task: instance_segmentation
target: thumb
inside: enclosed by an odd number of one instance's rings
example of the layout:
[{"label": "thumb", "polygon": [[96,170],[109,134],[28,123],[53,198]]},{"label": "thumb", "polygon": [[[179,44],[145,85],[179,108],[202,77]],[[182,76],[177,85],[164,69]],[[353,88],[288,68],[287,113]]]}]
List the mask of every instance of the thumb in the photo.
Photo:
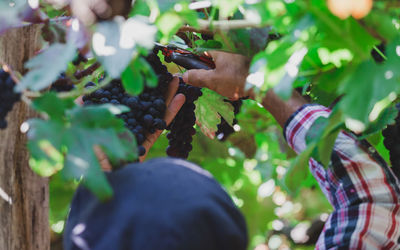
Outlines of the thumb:
[{"label": "thumb", "polygon": [[183,81],[187,84],[192,85],[198,87],[205,87],[209,88],[213,85],[210,84],[211,82],[212,75],[216,73],[215,72],[214,70],[194,69],[186,71],[182,77]]}]

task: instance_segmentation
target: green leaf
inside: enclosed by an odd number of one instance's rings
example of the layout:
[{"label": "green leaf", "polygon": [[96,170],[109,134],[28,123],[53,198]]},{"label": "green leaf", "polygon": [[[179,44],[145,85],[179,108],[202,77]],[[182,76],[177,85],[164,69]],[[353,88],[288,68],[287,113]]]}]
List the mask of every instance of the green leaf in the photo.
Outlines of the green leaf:
[{"label": "green leaf", "polygon": [[[398,93],[400,90],[400,74],[398,70],[400,66],[400,58],[398,54],[398,47],[400,43],[400,38],[398,38],[387,46],[387,61],[382,65],[378,65],[370,60],[367,61],[359,65],[354,74],[349,77],[341,86],[339,90],[341,94],[346,94],[340,103],[340,106],[346,116],[347,117],[358,121],[364,124],[364,129],[369,123],[369,115],[376,103],[387,97],[392,93]],[[357,88],[357,92],[353,90]]]},{"label": "green leaf", "polygon": [[245,0],[213,0],[214,4],[219,7],[221,17],[225,18],[233,14],[244,1]]},{"label": "green leaf", "polygon": [[372,29],[377,31],[383,38],[390,40],[394,39],[398,34],[398,30],[395,26],[393,21],[397,18],[392,17],[383,11],[373,11],[363,19],[365,21],[366,25]]},{"label": "green leaf", "polygon": [[332,14],[327,8],[326,1],[324,0],[313,0],[310,6],[309,10],[315,18],[315,22],[320,34],[322,45],[332,50],[343,48],[347,48],[355,55],[354,59],[357,61],[362,61],[368,58],[371,50],[378,42],[375,38],[370,35],[355,19],[349,18],[342,20]]},{"label": "green leaf", "polygon": [[21,17],[25,17],[22,15],[30,14],[32,14],[28,12],[33,12],[32,8],[28,5],[26,1],[22,0],[20,0],[12,1],[13,5],[12,6],[10,1],[6,1],[2,0],[4,1],[0,1],[0,35],[8,29],[13,27],[14,26],[22,23]]},{"label": "green leaf", "polygon": [[363,138],[376,133],[384,129],[389,124],[393,124],[398,114],[398,111],[396,107],[392,106],[383,110],[379,115],[377,119],[370,123],[366,130],[363,133]]},{"label": "green leaf", "polygon": [[52,45],[42,53],[28,61],[25,65],[30,70],[16,87],[16,90],[20,92],[26,89],[30,89],[34,91],[39,91],[49,86],[58,78],[60,74],[66,70],[69,62],[73,60],[76,54],[76,46],[70,43],[64,44],[56,43]]},{"label": "green leaf", "polygon": [[164,36],[164,42],[166,41],[174,35],[176,34],[176,33],[183,24],[183,21],[177,13],[173,12],[166,12],[158,18],[156,24],[159,30]]},{"label": "green leaf", "polygon": [[47,92],[42,96],[38,98],[33,102],[32,107],[36,110],[40,112],[44,112],[48,114],[53,120],[62,121],[63,118],[67,109],[71,108],[75,105],[73,100],[71,99],[58,99],[56,93],[52,92]]},{"label": "green leaf", "polygon": [[329,117],[319,117],[313,124],[308,131],[306,135],[306,141],[307,145],[317,145],[313,151],[312,157],[323,165],[327,167],[330,161],[333,148],[337,137],[342,128],[344,128],[344,125],[341,111],[338,109],[334,109]]},{"label": "green leaf", "polygon": [[284,186],[288,191],[295,195],[297,194],[302,185],[302,182],[306,180],[309,172],[308,166],[308,162],[311,157],[312,153],[316,146],[316,143],[312,143],[312,144],[308,146],[306,150],[304,151],[298,156],[296,158],[292,163],[286,173],[283,180]]},{"label": "green leaf", "polygon": [[137,156],[137,152],[135,140],[133,136],[125,127],[123,121],[115,116],[129,110],[126,106],[103,105],[83,107],[76,106],[65,111],[55,110],[47,107],[48,101],[53,100],[61,107],[62,101],[56,99],[54,94],[50,94],[41,99],[36,106],[43,107],[42,111],[47,110],[50,120],[46,121],[38,119],[33,119],[29,121],[30,128],[28,132],[28,145],[31,155],[30,163],[33,170],[39,174],[45,176],[49,176],[62,169],[63,175],[68,179],[79,179],[83,178],[83,183],[102,200],[106,199],[112,195],[112,191],[102,171],[97,158],[94,152],[94,146],[99,146],[105,151],[112,163],[119,163],[122,161],[133,161]]},{"label": "green leaf", "polygon": [[105,21],[98,23],[92,39],[92,47],[95,54],[98,59],[104,67],[108,74],[113,78],[119,78],[121,73],[126,69],[130,62],[138,53],[139,46],[148,49],[153,48],[155,39],[156,30],[155,26],[149,24],[147,19],[137,15],[136,17],[127,19],[126,21],[122,18],[117,18],[112,21]]},{"label": "green leaf", "polygon": [[142,74],[140,70],[141,69],[141,65],[137,57],[136,59],[132,61],[122,74],[121,78],[124,88],[129,94],[133,95],[137,95],[141,93],[143,91],[144,87],[144,79]]},{"label": "green leaf", "polygon": [[203,88],[202,90],[203,94],[195,103],[196,106],[195,113],[197,120],[200,124],[201,129],[204,134],[208,135],[212,135],[218,130],[217,125],[221,123],[221,116],[231,125],[233,124],[234,114],[233,110],[233,106],[229,103],[224,101],[224,97],[209,89]]},{"label": "green leaf", "polygon": [[38,119],[31,119],[28,123],[30,128],[28,134],[28,141],[27,146],[30,152],[31,157],[29,163],[32,169],[41,176],[47,177],[52,175],[61,170],[64,164],[64,157],[62,149],[63,144],[64,128],[63,124],[55,121],[48,121],[48,122]]}]

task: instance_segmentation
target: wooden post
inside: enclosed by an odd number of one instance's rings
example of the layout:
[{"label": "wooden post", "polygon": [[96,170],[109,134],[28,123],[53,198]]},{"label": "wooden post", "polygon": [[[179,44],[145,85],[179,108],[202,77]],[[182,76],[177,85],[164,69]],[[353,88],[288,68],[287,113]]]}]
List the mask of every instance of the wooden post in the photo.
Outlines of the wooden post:
[{"label": "wooden post", "polygon": [[[50,250],[50,238],[48,216],[49,203],[48,184],[48,179],[40,177],[33,173],[28,164],[29,156],[26,145],[26,135],[20,132],[20,125],[29,118],[35,116],[35,113],[25,104],[21,102],[13,107],[14,108],[7,118],[9,124],[7,130],[0,130],[0,250]],[[19,72],[24,73],[24,63],[29,59],[34,56],[35,49],[39,47],[40,25],[31,25],[25,27],[12,29],[0,36],[0,61],[6,63]]]}]

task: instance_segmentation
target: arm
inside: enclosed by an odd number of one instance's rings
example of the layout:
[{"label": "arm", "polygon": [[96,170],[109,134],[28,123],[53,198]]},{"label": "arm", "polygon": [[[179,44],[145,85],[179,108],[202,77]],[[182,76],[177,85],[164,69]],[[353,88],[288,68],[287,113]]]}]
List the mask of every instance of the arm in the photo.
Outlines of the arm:
[{"label": "arm", "polygon": [[[322,190],[335,209],[326,224],[317,244],[317,248],[334,248],[341,247],[355,249],[373,248],[396,249],[399,243],[400,235],[400,204],[399,200],[400,194],[399,182],[385,162],[375,153],[370,153],[375,150],[364,141],[359,141],[351,133],[341,132],[336,141],[329,166],[323,166],[312,158],[309,162],[310,170],[319,183]],[[320,105],[305,105],[306,101],[298,94],[294,93],[288,101],[281,100],[271,89],[264,98],[262,104],[275,118],[284,129],[285,136],[290,146],[299,154],[306,149],[305,137],[315,120],[321,116],[326,117],[330,115],[330,110]],[[211,72],[197,71],[189,71],[185,75],[186,82],[193,85],[210,88],[229,98],[237,98],[252,94],[244,92],[245,80],[247,76],[247,69],[231,71],[223,68],[230,67],[230,62],[241,57],[232,57],[229,53],[220,54],[214,51],[213,54],[217,54],[216,69]],[[231,63],[236,66],[240,65],[246,67],[244,63]],[[233,74],[224,79],[223,73]],[[202,76],[207,73],[207,77]]]},{"label": "arm", "polygon": [[[211,51],[207,53],[213,57],[216,67],[214,70],[188,70],[183,76],[183,80],[187,83],[195,86],[208,88],[213,90],[229,99],[234,100],[247,96],[251,98],[254,97],[251,90],[246,92],[244,90],[245,84],[249,69],[250,60],[246,57],[240,55],[223,52]],[[282,100],[271,90],[269,90],[263,100],[262,104],[275,118],[282,127],[290,116],[292,114],[302,106],[307,103],[297,92],[294,92],[291,98],[287,101]]]}]

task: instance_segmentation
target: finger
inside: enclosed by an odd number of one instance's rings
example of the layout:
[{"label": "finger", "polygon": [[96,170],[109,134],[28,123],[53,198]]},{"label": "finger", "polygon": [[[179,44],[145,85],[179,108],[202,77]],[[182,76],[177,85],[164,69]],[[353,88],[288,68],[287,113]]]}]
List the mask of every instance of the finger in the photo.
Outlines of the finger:
[{"label": "finger", "polygon": [[186,98],[183,94],[177,94],[171,102],[166,111],[164,117],[164,119],[167,125],[169,125],[175,117],[185,102]]},{"label": "finger", "polygon": [[213,58],[214,61],[218,61],[217,60],[224,52],[219,51],[215,50],[211,50],[204,53],[207,53],[205,54]]},{"label": "finger", "polygon": [[185,72],[182,78],[185,83],[198,87],[205,87],[209,88],[213,85],[210,85],[209,83],[213,74],[215,74],[215,70],[214,70],[195,69],[197,70],[189,70]]},{"label": "finger", "polygon": [[[164,119],[165,120],[167,125],[169,125],[177,114],[185,102],[186,98],[183,94],[177,94],[172,100],[167,109],[165,114]],[[157,130],[156,132],[146,137],[146,139],[141,146],[145,147],[146,151],[145,155],[139,157],[139,161],[142,162],[144,161],[150,149],[161,134],[163,130]]]},{"label": "finger", "polygon": [[81,97],[80,95],[77,99],[76,98],[74,102],[77,104],[82,106],[84,104],[83,99],[82,95]]},{"label": "finger", "polygon": [[105,171],[111,171],[112,169],[112,167],[109,161],[107,156],[101,148],[97,145],[96,144],[93,148],[96,156],[100,164],[102,170]]},{"label": "finger", "polygon": [[171,102],[175,95],[178,89],[179,85],[179,79],[178,77],[174,77],[172,81],[170,82],[168,90],[166,94],[166,98],[165,103],[167,107]]}]

